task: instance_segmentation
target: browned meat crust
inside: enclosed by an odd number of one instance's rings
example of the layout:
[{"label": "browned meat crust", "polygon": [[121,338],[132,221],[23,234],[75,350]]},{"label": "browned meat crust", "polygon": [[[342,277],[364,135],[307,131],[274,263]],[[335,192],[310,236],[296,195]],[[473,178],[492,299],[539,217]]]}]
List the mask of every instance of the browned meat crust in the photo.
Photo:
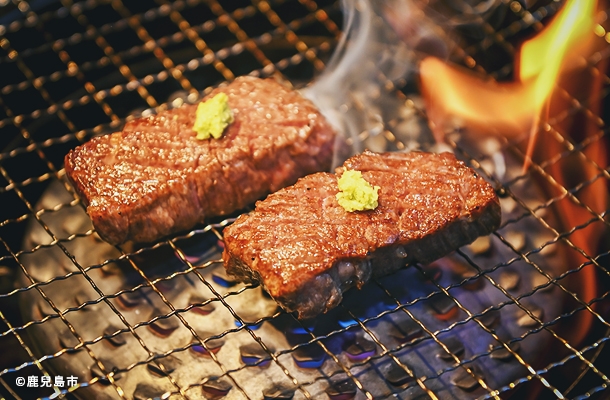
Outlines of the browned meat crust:
[{"label": "browned meat crust", "polygon": [[[428,263],[496,229],[501,219],[499,201],[492,187],[472,170],[448,153],[438,155],[420,152],[379,154],[367,152],[347,160],[337,174],[319,173],[302,178],[294,185],[278,191],[256,205],[255,211],[241,216],[224,231],[225,249],[223,256],[227,272],[246,282],[261,282],[271,296],[288,311],[297,311],[300,318],[309,318],[335,307],[342,300],[342,292],[353,286],[362,286],[372,276],[385,275],[413,262]],[[364,179],[375,186],[380,186],[378,207],[371,211],[346,212],[336,201],[337,179],[344,168],[362,171]]]},{"label": "browned meat crust", "polygon": [[207,217],[227,214],[245,207],[265,195],[293,183],[301,176],[318,171],[329,170],[331,166],[335,133],[311,102],[273,80],[242,77],[224,87],[215,89],[208,97],[224,91],[236,119],[225,131],[220,140],[197,140],[192,129],[195,117],[196,105],[188,105],[127,123],[122,132],[95,138],[71,151],[65,158],[66,174],[85,204],[94,226],[102,238],[115,245],[128,240],[148,242],[178,231],[190,228]]}]

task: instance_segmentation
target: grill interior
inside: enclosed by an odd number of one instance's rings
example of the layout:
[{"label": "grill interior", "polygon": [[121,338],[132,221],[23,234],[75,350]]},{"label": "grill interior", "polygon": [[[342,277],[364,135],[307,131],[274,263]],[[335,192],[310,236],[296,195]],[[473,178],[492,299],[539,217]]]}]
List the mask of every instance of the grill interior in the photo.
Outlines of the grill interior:
[{"label": "grill interior", "polygon": [[[236,217],[223,218],[147,247],[112,247],[98,240],[81,205],[63,178],[63,157],[71,149],[96,135],[114,132],[127,120],[199,99],[205,89],[244,74],[283,79],[301,88],[322,72],[341,34],[342,16],[339,2],[329,0],[209,1],[16,1],[0,1],[0,130],[0,241],[0,393],[8,398],[335,398],[497,398],[501,396],[548,398],[605,398],[608,394],[608,271],[607,214],[590,209],[580,194],[600,179],[608,191],[609,170],[588,157],[587,149],[607,146],[608,45],[593,55],[584,69],[601,78],[600,111],[588,99],[574,98],[567,110],[551,118],[544,139],[561,142],[563,150],[549,159],[537,159],[527,173],[521,173],[522,145],[528,139],[474,143],[449,134],[447,147],[490,180],[501,197],[504,215],[501,229],[431,266],[412,265],[393,276],[374,281],[361,291],[351,290],[340,307],[315,321],[300,321],[278,309],[260,288],[235,283],[222,272],[222,229]],[[439,22],[437,34],[451,44],[451,60],[504,81],[512,76],[516,43],[540,31],[560,7],[560,3],[498,2],[492,13],[465,19],[467,2],[430,2]],[[393,94],[404,101],[404,118],[411,118],[409,129],[425,130],[425,111],[413,80],[404,80],[390,87]],[[574,159],[594,166],[598,172],[592,180],[574,176],[558,195],[546,191],[547,183],[555,184],[548,168]],[[366,132],[359,138],[369,147],[404,150],[400,120],[384,121],[381,143]],[[602,126],[598,133],[575,141],[554,126],[584,110],[584,117]],[[588,221],[576,226],[561,226],[556,206],[570,200],[591,214]],[[76,376],[77,384],[70,387],[30,387],[17,385],[17,377],[58,377]],[[594,228],[604,232],[593,255],[573,244],[571,237]],[[585,269],[593,270],[599,289],[591,299],[582,276]],[[606,40],[607,13],[600,11],[595,34]],[[583,263],[570,263],[573,252],[582,256]],[[498,154],[507,172],[498,172]],[[592,324],[580,332],[584,320]]]}]

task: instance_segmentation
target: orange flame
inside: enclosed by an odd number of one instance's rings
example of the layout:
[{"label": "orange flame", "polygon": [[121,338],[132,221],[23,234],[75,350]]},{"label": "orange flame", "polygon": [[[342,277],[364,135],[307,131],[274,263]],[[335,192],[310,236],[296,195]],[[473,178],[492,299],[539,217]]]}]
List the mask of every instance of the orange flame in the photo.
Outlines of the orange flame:
[{"label": "orange flame", "polygon": [[[518,53],[516,67],[517,74],[515,82],[499,83],[491,79],[486,80],[464,69],[451,66],[436,58],[425,58],[420,65],[421,90],[425,101],[431,128],[437,141],[444,142],[446,134],[458,126],[466,128],[469,134],[501,135],[509,139],[516,139],[529,132],[529,140],[525,156],[524,170],[531,160],[550,160],[566,151],[562,140],[551,139],[539,147],[534,147],[542,113],[561,112],[573,106],[570,96],[553,94],[556,83],[562,81],[562,89],[571,94],[585,91],[593,100],[587,111],[598,116],[601,83],[605,74],[589,73],[586,60],[594,51],[595,23],[594,16],[597,6],[596,0],[567,0],[564,7],[544,30],[522,45]],[[608,166],[609,150],[601,139],[596,145],[549,164],[540,174],[548,174],[538,180],[550,198],[566,198],[557,202],[554,211],[565,231],[573,227],[583,226],[567,237],[576,248],[591,256],[597,254],[599,239],[608,233],[600,215],[607,209],[609,196],[604,169]],[[551,129],[572,141],[580,144],[586,137],[598,134],[601,128],[579,108],[573,113],[558,119],[557,125],[539,134],[550,135]],[[577,292],[581,301],[590,302],[597,294],[596,268],[591,264],[570,276],[570,284],[578,285]],[[593,323],[593,314],[587,311],[577,313],[570,335],[574,343],[582,341]],[[574,249],[566,251],[567,269],[573,269],[589,260]],[[592,182],[571,195],[565,190],[583,182]],[[606,61],[598,63],[597,72],[605,70]],[[593,223],[586,222],[592,218],[600,219]]]},{"label": "orange flame", "polygon": [[571,69],[578,60],[582,60],[583,52],[589,48],[594,26],[595,1],[577,0],[570,0],[552,22],[542,32],[523,44],[519,53],[517,66],[518,76],[517,82],[505,83],[498,83],[492,80],[485,81],[465,70],[450,66],[438,59],[430,57],[423,60],[420,66],[420,74],[422,90],[426,103],[431,126],[437,141],[443,141],[446,130],[452,128],[456,122],[467,127],[471,130],[483,132],[487,134],[501,134],[508,137],[514,137],[529,131],[536,132],[540,115],[552,92],[561,70]]}]

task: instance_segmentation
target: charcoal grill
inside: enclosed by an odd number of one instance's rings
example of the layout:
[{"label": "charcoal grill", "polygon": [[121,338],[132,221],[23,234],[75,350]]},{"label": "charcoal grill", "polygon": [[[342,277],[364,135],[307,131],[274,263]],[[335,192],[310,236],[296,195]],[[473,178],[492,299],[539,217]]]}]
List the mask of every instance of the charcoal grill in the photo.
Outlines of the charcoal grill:
[{"label": "charcoal grill", "polygon": [[[579,192],[599,179],[608,184],[608,165],[595,165],[599,173],[592,179],[572,178],[561,194],[548,196],[543,182],[551,180],[546,168],[571,158],[594,164],[583,152],[588,147],[607,146],[606,107],[596,114],[594,104],[575,100],[554,122],[584,109],[586,117],[603,125],[600,132],[573,143],[553,128],[548,131],[565,149],[552,158],[535,162],[527,173],[521,171],[523,152],[514,140],[463,141],[459,131],[448,135],[448,148],[490,180],[501,197],[504,223],[496,233],[428,266],[415,265],[347,294],[341,306],[314,321],[300,321],[280,309],[260,288],[238,284],[222,272],[222,231],[236,215],[218,219],[150,246],[110,246],[100,240],[63,175],[63,158],[67,151],[95,135],[113,132],[130,119],[199,99],[206,88],[241,75],[274,76],[301,88],[322,72],[341,34],[342,16],[339,3],[331,0],[203,1],[68,0],[0,1],[0,130],[0,214],[0,393],[6,398],[240,398],[252,399],[477,398],[607,398],[610,368],[605,343],[608,337],[608,244],[603,233],[593,254],[576,247],[569,238],[600,224],[607,237],[607,215],[588,208],[589,222],[558,228],[557,203],[578,200]],[[491,2],[477,15],[468,1],[431,2],[440,36],[450,28],[453,60],[501,80],[510,77],[515,43],[540,30],[559,8],[559,3]],[[384,86],[404,104],[400,118],[384,121],[380,135],[364,132],[357,138],[369,147],[397,150],[413,147],[400,136],[405,127],[426,137],[425,111],[411,79]],[[604,78],[601,98],[594,100],[605,104],[609,80],[604,67],[609,53],[605,48],[588,60],[587,69]],[[581,271],[594,269],[599,289],[591,299]],[[72,385],[41,387],[43,381],[74,376]],[[603,11],[595,34],[610,39]],[[578,252],[587,261],[571,265],[570,252]],[[430,141],[420,140],[420,148],[438,150]],[[34,376],[39,385],[28,385],[27,378]]]}]

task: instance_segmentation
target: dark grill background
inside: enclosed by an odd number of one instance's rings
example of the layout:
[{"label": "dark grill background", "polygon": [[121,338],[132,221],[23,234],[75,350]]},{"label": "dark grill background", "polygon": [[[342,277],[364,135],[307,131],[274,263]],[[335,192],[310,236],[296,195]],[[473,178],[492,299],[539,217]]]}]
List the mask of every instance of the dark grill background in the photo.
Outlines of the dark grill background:
[{"label": "dark grill background", "polygon": [[[0,1],[0,241],[0,394],[25,398],[52,396],[52,390],[19,388],[14,384],[17,376],[58,374],[55,364],[45,362],[53,350],[46,350],[40,333],[29,334],[31,326],[44,325],[44,312],[36,317],[33,304],[44,304],[37,290],[79,274],[96,283],[95,271],[72,267],[74,274],[56,267],[45,285],[31,285],[32,271],[20,256],[24,253],[42,251],[38,246],[23,246],[24,234],[45,214],[59,214],[61,209],[81,209],[81,204],[74,198],[53,209],[36,212],[34,206],[51,183],[63,178],[63,156],[71,149],[96,135],[113,132],[121,127],[126,120],[187,102],[196,102],[204,89],[243,74],[282,78],[301,88],[321,73],[341,33],[342,17],[338,2],[328,0],[212,1],[173,1],[116,0],[79,2],[42,0],[28,1]],[[461,23],[453,27],[459,38],[448,35],[445,39],[455,41],[451,59],[503,81],[511,78],[515,44],[539,31],[559,7],[558,3],[528,5],[516,1],[508,2],[485,22]],[[576,349],[564,342],[562,358],[546,353],[538,365],[513,380],[518,399],[537,391],[528,381],[539,382],[543,376],[565,397],[607,397],[609,364],[605,344],[609,324],[597,318],[586,342]],[[174,272],[140,269],[140,257],[188,249],[193,238],[210,241],[231,219],[214,221],[189,233],[148,248],[122,247],[119,251],[128,262],[125,268],[138,278],[124,293],[133,293],[140,283],[160,295],[159,285],[176,283]],[[588,255],[596,261],[601,289],[595,311],[602,318],[607,317],[608,241],[601,240],[598,253]],[[60,240],[51,244],[70,255],[69,243],[95,236],[91,229],[72,235],[55,231],[57,225],[46,226]],[[103,386],[99,378],[89,376],[73,393],[55,393],[69,398]],[[334,332],[349,333],[346,327],[313,332],[309,342],[321,343]],[[149,326],[186,310],[177,306],[178,312],[154,312],[143,325]],[[297,323],[279,311],[270,313],[263,319],[278,325]],[[476,166],[480,156],[453,142],[455,152]],[[410,81],[399,85],[396,97],[415,96],[415,84]],[[607,146],[607,131],[604,124],[603,132],[587,142],[587,146]],[[590,62],[592,68],[605,65],[609,49],[603,49]],[[496,391],[514,393],[503,387],[490,387],[472,396],[493,397]],[[583,308],[583,304],[571,305],[556,322],[570,321],[570,315]],[[445,27],[458,18],[437,2],[430,4],[446,15]],[[428,277],[435,289],[429,296],[448,294],[435,276]],[[310,380],[296,379],[297,393],[306,397]],[[480,274],[470,281],[458,283],[457,288],[485,280],[488,275],[475,265]],[[553,243],[587,226],[567,228],[552,239]],[[58,360],[65,360],[76,343],[62,345]],[[55,320],[70,319],[70,311],[61,317],[53,307],[44,306]],[[116,335],[93,328],[90,336],[111,339]],[[364,394],[372,396],[368,381],[356,378]],[[607,109],[608,76],[604,75],[603,110]],[[118,292],[103,293],[100,302],[115,301]],[[364,330],[367,321],[383,318],[383,314],[356,320]],[[602,165],[598,179],[609,181],[608,166]],[[392,358],[392,345],[377,340],[376,346],[389,348],[388,358]],[[538,396],[552,398],[559,396],[544,388]],[[189,389],[176,384],[172,394],[181,399],[181,390]],[[562,159],[582,150],[578,146],[560,155]],[[401,148],[400,140],[388,135],[393,148]],[[469,375],[475,373],[464,364],[441,372],[464,368]],[[415,113],[425,117],[425,110],[413,102]],[[555,325],[551,324],[529,331],[529,336]],[[121,393],[121,379],[109,385]],[[131,335],[134,324],[118,327]],[[514,143],[503,143],[505,151],[515,150]],[[595,217],[608,225],[606,212]],[[408,309],[401,300],[394,297],[399,309]],[[552,282],[565,293],[564,281]],[[196,337],[208,344],[216,337]],[[192,387],[205,387],[206,383],[192,381]],[[268,354],[277,364],[280,353]],[[197,271],[188,261],[186,272]],[[113,312],[123,318],[120,306]],[[255,290],[245,286],[238,293]],[[129,376],[130,370],[115,371]],[[457,254],[464,260],[469,260],[464,253]],[[351,369],[338,362],[343,371]],[[494,182],[501,193],[504,187]],[[100,296],[83,300],[92,302]],[[576,178],[575,187],[583,183]]]}]

